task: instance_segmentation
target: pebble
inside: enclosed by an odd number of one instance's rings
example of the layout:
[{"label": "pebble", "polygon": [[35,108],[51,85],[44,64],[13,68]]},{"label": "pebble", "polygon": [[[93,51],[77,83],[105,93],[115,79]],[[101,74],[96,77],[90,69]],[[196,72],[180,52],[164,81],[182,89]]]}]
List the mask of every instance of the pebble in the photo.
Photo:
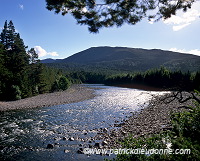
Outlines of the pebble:
[{"label": "pebble", "polygon": [[86,100],[94,97],[94,90],[90,90],[93,88],[82,87],[81,85],[72,85],[70,88],[65,91],[56,92],[52,93],[47,93],[24,99],[22,99],[17,101],[13,101],[1,102],[0,100],[0,107],[1,105],[0,111],[3,111],[17,109],[23,109],[40,107],[45,106],[51,106],[63,104],[78,102]]},{"label": "pebble", "polygon": [[102,143],[103,147],[104,145],[108,145],[108,142],[107,141],[103,141]]},{"label": "pebble", "polygon": [[67,138],[65,137],[63,137],[63,140],[67,140]]},{"label": "pebble", "polygon": [[53,149],[54,147],[54,145],[52,144],[48,144],[47,147],[47,149]]},{"label": "pebble", "polygon": [[67,140],[72,141],[76,140],[72,137],[71,137]]},{"label": "pebble", "polygon": [[[95,147],[99,148],[106,147],[110,148],[111,147],[115,147],[119,149],[120,145],[117,141],[123,141],[126,136],[128,136],[128,134],[132,134],[134,138],[138,138],[138,137],[147,135],[148,134],[158,133],[163,130],[170,130],[171,128],[170,120],[171,112],[179,112],[180,103],[177,100],[169,103],[170,104],[165,104],[159,100],[161,99],[159,98],[166,97],[163,95],[152,99],[149,104],[146,108],[142,109],[138,112],[129,112],[132,113],[132,117],[128,117],[128,119],[122,123],[118,124],[117,125],[115,120],[114,127],[118,127],[113,129],[101,128],[100,130],[94,138],[94,140],[104,140],[101,144],[99,143],[95,143]],[[187,106],[192,104],[190,103],[192,102],[186,102]],[[161,126],[164,125],[166,126]]]},{"label": "pebble", "polygon": [[105,128],[103,130],[104,133],[108,132],[108,130],[109,129]]},{"label": "pebble", "polygon": [[83,149],[84,148],[78,148],[80,149],[76,152],[79,154],[84,154]]},{"label": "pebble", "polygon": [[65,148],[64,153],[69,153],[70,151],[66,149]]},{"label": "pebble", "polygon": [[102,147],[101,143],[96,143],[95,142],[94,147],[101,148]]}]

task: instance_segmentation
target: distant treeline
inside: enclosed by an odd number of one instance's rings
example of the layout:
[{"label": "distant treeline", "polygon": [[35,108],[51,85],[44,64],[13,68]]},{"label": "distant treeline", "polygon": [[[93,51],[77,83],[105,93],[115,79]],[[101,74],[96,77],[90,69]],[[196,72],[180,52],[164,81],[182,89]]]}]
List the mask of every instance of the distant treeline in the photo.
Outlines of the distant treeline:
[{"label": "distant treeline", "polygon": [[105,82],[106,78],[108,75],[103,72],[103,74],[101,71],[93,72],[77,71],[73,72],[68,71],[66,75],[66,77],[70,78],[73,83],[82,83],[97,84],[103,84]]},{"label": "distant treeline", "polygon": [[108,85],[114,85],[131,84],[135,84],[146,85],[159,88],[165,90],[179,90],[190,91],[196,89],[196,90],[200,90],[200,72],[191,73],[189,72],[185,73],[180,71],[171,71],[165,68],[166,67],[162,67],[158,69],[152,69],[145,72],[135,72],[127,74],[123,73],[121,73],[113,75],[106,74],[105,72],[103,73],[99,71],[95,72],[83,72],[85,71],[77,72],[70,72],[67,76],[72,78],[78,82],[87,83],[100,83]]},{"label": "distant treeline", "polygon": [[167,90],[179,90],[190,91],[195,89],[198,90],[200,89],[200,72],[192,73],[188,72],[184,73],[180,71],[170,71],[163,67],[159,68],[161,69],[154,69],[146,71],[147,72],[137,73],[124,75],[112,76],[108,78],[105,80],[105,84],[109,85],[124,84],[142,84]]},{"label": "distant treeline", "polygon": [[47,92],[55,91],[60,90],[64,90],[68,88],[71,82],[66,78],[61,70],[51,68],[47,67],[43,64],[41,64],[38,58],[37,54],[33,48],[27,51],[27,46],[25,46],[23,41],[20,36],[20,34],[15,32],[15,28],[12,21],[8,23],[6,21],[1,33],[0,38],[0,100],[15,100],[28,97]]},{"label": "distant treeline", "polygon": [[125,71],[115,70],[114,71],[106,68],[96,68],[94,67],[92,71],[88,66],[85,71],[75,70],[77,67],[65,69],[65,70],[58,69],[41,64],[37,54],[33,48],[27,50],[28,47],[24,45],[23,39],[21,39],[20,34],[16,32],[11,20],[8,24],[6,20],[3,30],[0,35],[0,100],[15,100],[32,96],[48,92],[52,92],[67,89],[71,83],[100,83],[108,85],[131,84],[140,84],[147,85],[164,89],[173,90],[183,90],[188,91],[196,89],[196,90],[200,90],[200,72],[190,73],[191,72],[184,73],[180,71],[170,71],[163,67],[159,69],[155,69],[149,70],[145,72],[135,72],[127,74]]}]

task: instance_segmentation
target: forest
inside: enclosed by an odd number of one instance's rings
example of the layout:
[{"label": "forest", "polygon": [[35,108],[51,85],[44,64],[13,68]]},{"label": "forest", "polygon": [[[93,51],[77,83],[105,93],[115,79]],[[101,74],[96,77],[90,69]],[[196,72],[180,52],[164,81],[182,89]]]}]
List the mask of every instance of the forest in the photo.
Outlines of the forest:
[{"label": "forest", "polygon": [[49,67],[45,64],[40,62],[38,55],[34,49],[34,48],[29,49],[24,43],[19,33],[16,32],[13,22],[11,20],[9,23],[6,21],[2,30],[0,37],[0,78],[1,76],[0,85],[0,100],[16,100],[24,98],[33,96],[44,93],[57,91],[61,90],[65,90],[69,88],[70,84],[76,83],[99,83],[109,85],[132,84],[137,84],[146,85],[159,88],[163,90],[178,90],[187,91],[200,90],[199,81],[200,83],[200,72],[196,71],[197,72],[183,72],[180,70],[176,71],[172,71],[166,68],[161,66],[160,68],[150,69],[144,72],[136,72],[134,71],[130,72],[118,70],[112,70],[101,68],[95,68],[92,70],[86,67],[81,69],[75,65],[75,66],[63,69],[62,67],[62,63],[56,67],[51,64]]},{"label": "forest", "polygon": [[[160,123],[160,119],[167,120],[164,114],[159,117],[153,112],[143,116],[137,124],[142,124],[146,118],[155,117],[155,121],[149,121],[150,126],[156,129],[155,122],[161,127],[161,131],[150,132],[145,124],[136,127],[126,120],[131,118],[120,110],[121,114],[117,117],[111,117],[112,110],[102,110],[110,115],[109,120],[113,121],[113,125],[108,126],[107,120],[102,117],[99,130],[98,121],[98,112],[93,109],[96,102],[91,100],[91,106],[76,108],[73,106],[61,108],[53,107],[36,110],[30,110],[1,112],[1,130],[3,135],[0,136],[0,152],[9,156],[9,160],[26,160],[26,155],[33,159],[41,156],[57,160],[57,156],[68,160],[76,158],[92,158],[91,156],[81,154],[77,157],[75,152],[76,146],[80,149],[104,143],[106,148],[110,148],[108,142],[106,132],[110,134],[114,141],[120,143],[119,149],[190,149],[191,153],[187,155],[173,153],[169,155],[147,154],[118,154],[112,161],[124,161],[133,160],[142,161],[146,160],[175,161],[189,160],[200,161],[200,91],[200,57],[189,54],[185,55],[176,52],[176,59],[171,51],[164,55],[162,51],[153,49],[148,51],[148,58],[143,50],[127,49],[115,48],[115,52],[110,51],[110,46],[103,53],[98,46],[99,52],[94,52],[94,47],[86,58],[84,51],[81,58],[79,54],[62,62],[45,64],[39,58],[38,54],[33,47],[29,48],[24,42],[14,25],[12,21],[5,21],[4,27],[0,26],[0,101],[14,101],[46,93],[66,90],[73,84],[89,83],[113,86],[139,85],[159,88],[162,91],[173,91],[168,95],[157,98],[147,106],[150,110],[154,109],[169,116],[169,125]],[[102,41],[91,42],[87,44],[92,45],[96,43],[109,45],[109,38],[113,39],[111,44],[120,41],[120,45],[129,43],[133,46],[150,46],[155,47],[162,46],[184,48],[190,50],[195,48],[198,30],[194,28],[198,23],[192,21],[199,19],[199,8],[194,12],[192,6],[199,7],[196,0],[147,0],[143,1],[133,0],[46,0],[46,9],[57,14],[72,16],[77,24],[88,27],[89,33],[97,33],[105,28],[118,28],[124,25],[131,26],[140,23],[133,32],[125,28],[123,35],[127,36],[125,40],[119,32],[114,35],[107,34]],[[50,14],[43,12],[40,5],[35,3],[33,8],[31,3],[23,1],[14,4],[4,1],[2,5],[2,17],[20,18],[19,23],[35,27],[39,24],[38,34],[45,30],[53,41],[63,37],[73,43],[71,47],[67,41],[68,48],[86,45],[79,40],[88,40],[83,28],[81,32],[73,26],[71,18],[66,17],[66,24],[58,16],[51,19]],[[144,20],[150,23],[161,21],[161,23],[173,16],[180,16],[183,10],[184,17],[176,18],[174,24],[170,23],[168,27],[159,28],[159,33],[157,30],[160,24],[156,27],[146,27]],[[120,127],[118,125],[122,126],[127,122],[136,131],[136,135],[129,133],[130,128],[123,132],[123,137],[119,138]],[[191,23],[193,28],[185,28],[185,31],[173,32],[167,32],[166,28],[188,27]],[[100,134],[104,135],[106,140],[85,140],[93,135]],[[80,124],[80,129],[78,122],[90,123],[88,115],[95,119],[94,129],[89,125]],[[168,101],[161,112],[158,101],[164,102]],[[145,109],[141,109],[138,113],[133,113],[133,120]],[[87,119],[80,119],[82,109]],[[166,113],[172,108],[177,109],[175,113]],[[62,32],[55,32],[56,36],[53,35],[53,31],[48,29],[56,29]],[[74,115],[72,107],[74,109],[76,118],[72,120],[70,115]],[[142,126],[149,134],[141,133]],[[45,149],[45,145],[51,145],[53,149]],[[20,14],[14,9],[20,6]],[[188,105],[181,104],[190,100]],[[101,33],[113,33],[105,30]],[[48,21],[58,26],[49,25]],[[121,113],[127,117],[123,120]],[[113,103],[114,111],[118,110]],[[71,33],[76,41],[72,41]],[[69,119],[63,121],[62,116]],[[112,134],[110,129],[116,130]],[[6,8],[7,2],[10,9]],[[110,101],[102,101],[110,104]],[[90,64],[87,58],[91,59]],[[47,42],[48,37],[44,37]],[[61,113],[56,112],[61,109]],[[37,117],[33,117],[33,112]],[[132,97],[133,101],[137,98]],[[69,149],[71,145],[73,150]]]},{"label": "forest", "polygon": [[194,89],[199,90],[200,88],[199,81],[200,83],[200,73],[198,72],[193,73],[189,72],[189,71],[185,73],[181,71],[171,71],[163,67],[158,68],[160,69],[152,69],[145,72],[139,72],[131,74],[118,75],[109,77],[105,80],[105,84],[109,85],[126,84],[141,84],[155,87],[159,88],[163,90],[174,90],[189,91],[193,91]]},{"label": "forest", "polygon": [[89,83],[102,84],[114,86],[125,85],[144,85],[158,88],[161,90],[174,90],[187,91],[200,90],[200,72],[183,72],[179,70],[180,71],[171,71],[164,67],[159,67],[161,68],[148,70],[145,72],[134,72],[130,73],[122,72],[112,72],[108,70],[107,72],[99,70],[93,71],[94,72],[80,71],[73,71],[69,70],[66,75],[66,76],[79,83]]},{"label": "forest", "polygon": [[16,32],[13,22],[11,20],[9,23],[6,21],[2,30],[0,37],[0,96],[0,100],[17,100],[23,98],[29,97],[44,93],[49,92],[60,90],[64,90],[68,88],[71,82],[64,76],[62,71],[60,70],[47,67],[43,64],[42,64],[38,58],[38,55],[34,49],[34,48],[27,50],[28,46],[25,46],[24,42],[19,33]]},{"label": "forest", "polygon": [[[13,101],[49,92],[53,92],[68,89],[71,84],[90,83],[98,83],[117,86],[123,84],[137,84],[150,86],[160,88],[161,90],[180,91],[178,92],[187,91],[189,92],[194,91],[200,91],[200,71],[190,72],[192,71],[184,72],[180,70],[175,71],[170,70],[165,67],[156,68],[141,72],[135,71],[130,72],[103,68],[95,68],[91,69],[86,67],[81,69],[75,65],[63,70],[61,63],[60,68],[53,66],[48,66],[40,61],[34,48],[28,49],[19,33],[16,32],[14,25],[12,21],[8,22],[6,21],[1,33],[0,38],[0,100],[7,101]],[[190,155],[185,156],[181,155],[152,155],[148,156],[146,155],[118,155],[116,160],[192,160],[199,160],[199,133],[200,135],[199,127],[200,107],[197,102],[195,107],[187,107],[191,110],[181,113],[171,115],[172,121],[172,130],[164,133],[154,135],[150,137],[142,137],[135,139],[132,137],[126,138],[121,147],[130,148],[144,147],[153,148],[157,147],[160,148],[165,148],[165,145],[162,143],[163,137],[168,137],[173,144],[174,148],[183,148],[188,147],[194,152]]]}]

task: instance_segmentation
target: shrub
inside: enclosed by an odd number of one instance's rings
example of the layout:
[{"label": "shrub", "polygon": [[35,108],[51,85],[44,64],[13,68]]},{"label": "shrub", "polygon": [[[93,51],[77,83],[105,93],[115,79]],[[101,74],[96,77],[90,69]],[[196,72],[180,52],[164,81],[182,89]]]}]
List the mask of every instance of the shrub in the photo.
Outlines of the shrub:
[{"label": "shrub", "polygon": [[17,100],[21,99],[21,92],[19,86],[15,85],[12,85],[11,88],[11,100]]},{"label": "shrub", "polygon": [[61,76],[58,82],[59,86],[59,89],[63,90],[63,91],[69,88],[70,84],[70,82],[66,77],[62,76]]},{"label": "shrub", "polygon": [[155,134],[152,136],[148,136],[137,138],[130,137],[126,138],[124,142],[122,142],[122,144],[123,148],[127,148],[138,149],[138,148],[145,149],[165,149],[169,148],[174,150],[177,149],[190,149],[190,154],[161,154],[163,155],[157,154],[129,154],[131,155],[123,154],[118,154],[116,160],[119,161],[129,161],[133,160],[142,161],[147,160],[145,161],[162,160],[172,160],[176,161],[189,160],[197,161],[200,160],[200,138],[199,140],[200,132],[200,120],[199,122],[200,114],[200,104],[195,102],[195,106],[190,108],[188,111],[185,111],[180,113],[176,113],[172,114],[171,118],[172,122],[172,130],[170,131],[163,132],[159,134]]},{"label": "shrub", "polygon": [[53,93],[54,91],[58,91],[63,90],[63,91],[69,88],[69,87],[71,83],[66,77],[62,76],[58,79],[60,80],[57,80],[53,83],[52,88]]}]

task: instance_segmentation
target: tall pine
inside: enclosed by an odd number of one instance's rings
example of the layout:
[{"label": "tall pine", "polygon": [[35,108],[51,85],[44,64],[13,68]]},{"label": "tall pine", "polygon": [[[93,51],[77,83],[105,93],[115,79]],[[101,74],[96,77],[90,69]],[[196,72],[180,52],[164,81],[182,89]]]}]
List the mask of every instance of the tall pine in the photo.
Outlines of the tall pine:
[{"label": "tall pine", "polygon": [[[4,63],[5,69],[7,69],[9,72],[6,73],[12,73],[6,76],[9,78],[6,78],[5,73],[3,71],[4,75],[3,80],[1,81],[3,85],[1,86],[5,86],[5,97],[13,96],[14,97],[10,99],[15,99],[15,98],[14,94],[10,93],[11,92],[17,93],[13,89],[13,87],[17,87],[15,89],[21,90],[23,92],[19,92],[23,96],[27,96],[28,86],[28,75],[27,70],[29,63],[29,56],[26,51],[26,46],[25,46],[23,41],[20,36],[20,34],[15,31],[15,28],[12,21],[11,20],[8,24],[7,21],[6,21],[2,30],[2,32],[0,36],[0,42],[3,46],[3,50],[4,50],[1,55],[2,55]],[[7,81],[5,80],[8,79]]]},{"label": "tall pine", "polygon": [[5,21],[4,27],[0,35],[0,100],[14,100],[36,95],[40,93],[44,93],[50,91],[54,82],[56,81],[58,73],[57,74],[55,70],[47,68],[44,64],[40,64],[39,61],[38,56],[34,49],[32,48],[26,52],[27,47],[25,45],[23,40],[20,36],[20,34],[16,32],[15,28],[12,21],[9,22]]}]

